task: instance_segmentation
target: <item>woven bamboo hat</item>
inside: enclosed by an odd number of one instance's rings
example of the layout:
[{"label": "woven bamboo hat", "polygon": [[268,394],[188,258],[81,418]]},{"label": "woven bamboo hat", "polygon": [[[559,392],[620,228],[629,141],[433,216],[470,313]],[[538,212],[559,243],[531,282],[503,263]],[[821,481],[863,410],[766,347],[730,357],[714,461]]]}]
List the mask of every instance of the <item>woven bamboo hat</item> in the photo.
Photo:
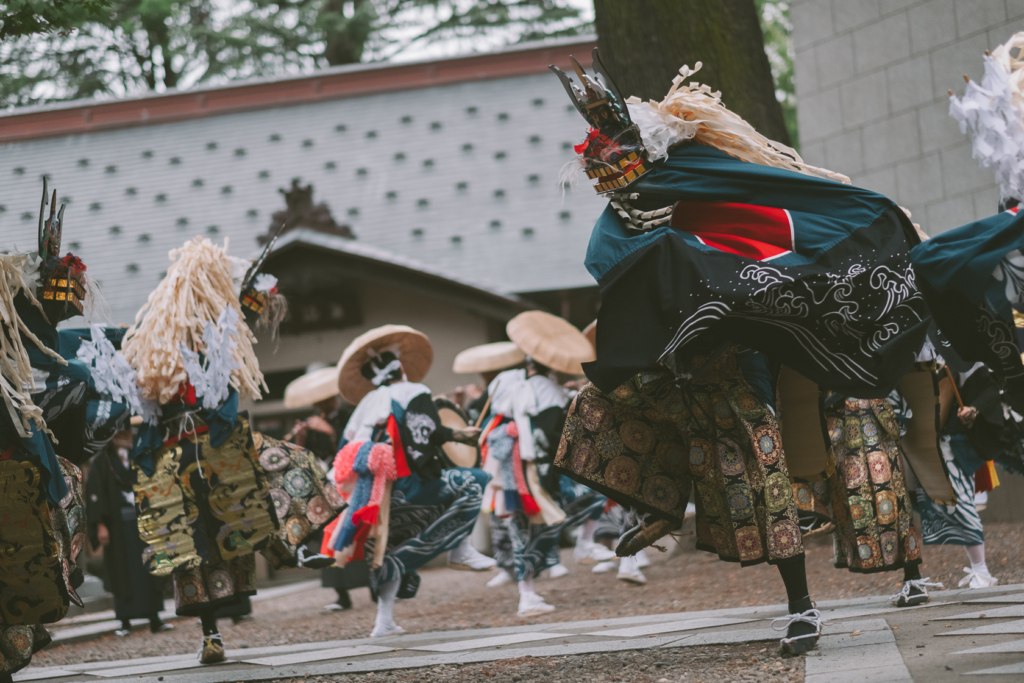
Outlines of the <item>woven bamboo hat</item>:
[{"label": "woven bamboo hat", "polygon": [[367,394],[376,388],[371,381],[361,374],[361,367],[370,360],[372,354],[390,350],[398,356],[407,377],[411,382],[420,382],[429,370],[433,360],[433,350],[428,337],[423,333],[404,325],[385,325],[365,332],[350,343],[343,353],[337,367],[338,371],[338,387],[343,398],[350,403],[356,404]]},{"label": "woven bamboo hat", "polygon": [[485,344],[472,347],[461,352],[456,356],[453,366],[453,372],[463,374],[482,373],[506,369],[523,362],[526,358],[526,354],[517,347],[515,343],[510,341]]},{"label": "woven bamboo hat", "polygon": [[592,345],[582,333],[566,320],[542,311],[530,311],[519,314],[508,322],[506,329],[509,338],[525,353],[540,363],[560,372],[575,375],[583,375],[582,363],[594,360],[596,356]]},{"label": "woven bamboo hat", "polygon": [[597,320],[595,319],[583,329],[582,333],[590,343],[596,352],[596,342]]},{"label": "woven bamboo hat", "polygon": [[330,366],[308,372],[289,383],[285,388],[284,397],[285,408],[298,408],[313,405],[338,395],[338,376],[339,372],[337,366]]}]

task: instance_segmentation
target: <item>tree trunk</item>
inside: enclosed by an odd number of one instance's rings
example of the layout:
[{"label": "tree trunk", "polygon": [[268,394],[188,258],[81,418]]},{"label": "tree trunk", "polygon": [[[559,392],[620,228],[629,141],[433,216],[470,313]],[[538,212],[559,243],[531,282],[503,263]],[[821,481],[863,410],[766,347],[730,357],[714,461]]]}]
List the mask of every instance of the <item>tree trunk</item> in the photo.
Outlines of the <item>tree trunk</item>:
[{"label": "tree trunk", "polygon": [[723,103],[768,138],[786,144],[790,143],[781,108],[775,96],[775,87],[764,45],[764,40],[754,0],[595,0],[595,22],[602,61],[624,96],[635,95],[643,99],[663,100],[680,67],[702,62],[703,68],[692,78],[722,92]]},{"label": "tree trunk", "polygon": [[[330,66],[335,66],[358,63],[361,59],[364,47],[368,34],[362,30],[353,21],[345,21],[342,30],[327,30],[325,37],[325,47],[323,56]],[[344,17],[345,0],[325,0],[320,12],[321,15],[333,14]],[[366,0],[353,0],[353,14],[359,11]]]}]

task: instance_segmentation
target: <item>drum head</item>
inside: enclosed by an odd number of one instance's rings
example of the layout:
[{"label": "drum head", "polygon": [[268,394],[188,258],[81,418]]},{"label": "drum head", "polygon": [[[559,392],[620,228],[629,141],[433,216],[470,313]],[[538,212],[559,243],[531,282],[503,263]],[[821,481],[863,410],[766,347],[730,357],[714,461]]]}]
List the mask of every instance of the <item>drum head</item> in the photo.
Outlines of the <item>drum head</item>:
[{"label": "drum head", "polygon": [[[449,461],[451,467],[463,467],[470,468],[479,466],[479,447],[453,442],[443,444],[443,450]],[[443,425],[452,429],[463,429],[470,426],[467,416],[455,403],[443,397],[436,397],[434,401]]]}]

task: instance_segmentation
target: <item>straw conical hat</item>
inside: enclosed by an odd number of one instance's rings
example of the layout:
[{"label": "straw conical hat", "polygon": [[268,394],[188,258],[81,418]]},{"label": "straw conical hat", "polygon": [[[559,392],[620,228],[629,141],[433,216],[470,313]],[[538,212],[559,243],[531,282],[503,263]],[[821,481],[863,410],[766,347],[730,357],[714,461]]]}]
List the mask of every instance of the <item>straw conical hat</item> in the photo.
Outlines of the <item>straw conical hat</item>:
[{"label": "straw conical hat", "polygon": [[596,342],[597,320],[595,319],[583,329],[582,333],[590,343],[596,352]]},{"label": "straw conical hat", "polygon": [[528,311],[518,315],[507,324],[506,330],[509,337],[522,351],[539,362],[553,369],[567,374],[582,375],[583,371],[581,363],[596,359],[594,348],[583,334],[566,320],[542,311]]},{"label": "straw conical hat", "polygon": [[461,352],[456,356],[453,366],[453,372],[461,374],[481,373],[505,369],[517,365],[525,360],[526,354],[516,346],[515,342],[497,342],[472,347]]},{"label": "straw conical hat", "polygon": [[350,403],[356,404],[367,394],[376,388],[373,383],[361,374],[360,369],[371,357],[370,350],[379,353],[389,349],[397,353],[409,382],[420,382],[429,371],[433,358],[433,351],[429,339],[425,334],[405,325],[384,325],[364,333],[351,342],[343,353],[338,365],[338,387],[342,396]]},{"label": "straw conical hat", "polygon": [[292,381],[286,386],[284,394],[284,403],[286,408],[298,408],[312,405],[338,395],[338,366],[330,366],[309,372]]}]

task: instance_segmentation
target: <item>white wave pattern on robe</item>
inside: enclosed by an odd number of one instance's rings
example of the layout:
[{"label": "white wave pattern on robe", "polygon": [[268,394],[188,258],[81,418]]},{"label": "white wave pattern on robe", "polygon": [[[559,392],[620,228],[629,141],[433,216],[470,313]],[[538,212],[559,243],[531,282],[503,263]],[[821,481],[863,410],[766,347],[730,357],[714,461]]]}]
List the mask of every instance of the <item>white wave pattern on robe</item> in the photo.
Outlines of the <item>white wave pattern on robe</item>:
[{"label": "white wave pattern on robe", "polygon": [[161,413],[158,403],[143,398],[137,382],[137,374],[124,356],[116,350],[111,342],[107,339],[101,326],[94,324],[90,326],[92,341],[83,341],[76,356],[79,360],[90,366],[91,375],[97,391],[110,397],[114,402],[125,403],[129,406],[131,414],[140,416],[147,423],[155,425]]},{"label": "white wave pattern on robe", "polygon": [[984,74],[981,84],[970,80],[962,97],[950,96],[950,114],[959,124],[960,130],[971,138],[973,158],[983,167],[993,169],[1003,198],[1024,199],[1024,94],[1021,87],[1024,83],[1024,61],[1010,54],[1016,49],[1024,48],[1024,31],[1016,34],[1006,43],[984,57]]},{"label": "white wave pattern on robe", "polygon": [[180,349],[185,369],[196,392],[197,398],[201,399],[203,407],[207,409],[215,409],[228,398],[232,372],[242,366],[234,357],[233,352],[237,343],[232,337],[236,335],[239,318],[238,313],[233,307],[227,307],[219,317],[216,325],[210,322],[206,323],[203,333],[205,364],[201,361],[198,353],[181,344]]}]

